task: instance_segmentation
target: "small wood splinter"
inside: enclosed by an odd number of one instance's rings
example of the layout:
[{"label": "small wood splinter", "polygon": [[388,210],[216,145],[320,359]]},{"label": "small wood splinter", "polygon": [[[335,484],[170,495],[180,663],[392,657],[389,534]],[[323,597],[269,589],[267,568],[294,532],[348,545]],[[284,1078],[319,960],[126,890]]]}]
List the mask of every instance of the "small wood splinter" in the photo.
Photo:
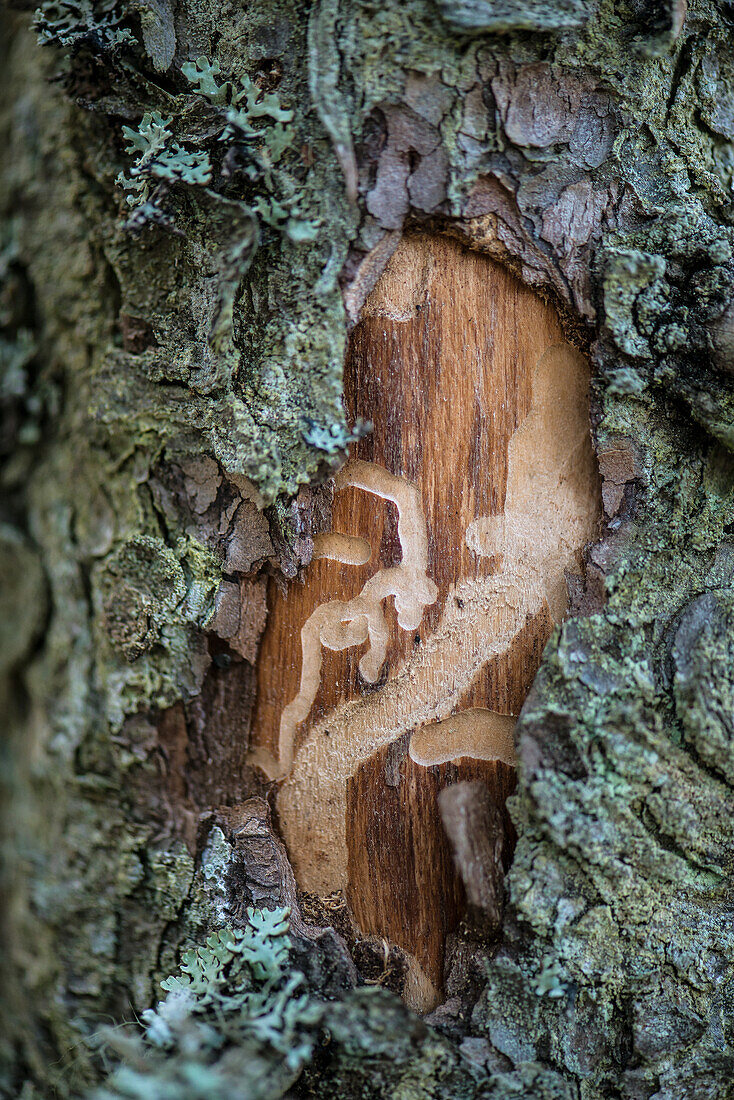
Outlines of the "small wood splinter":
[{"label": "small wood splinter", "polygon": [[504,827],[501,813],[490,797],[486,785],[480,781],[470,782],[462,781],[445,788],[438,794],[438,802],[444,827],[451,843],[455,862],[465,888],[471,921],[483,934],[492,935],[500,928],[503,909],[504,871],[502,856],[504,840]]}]

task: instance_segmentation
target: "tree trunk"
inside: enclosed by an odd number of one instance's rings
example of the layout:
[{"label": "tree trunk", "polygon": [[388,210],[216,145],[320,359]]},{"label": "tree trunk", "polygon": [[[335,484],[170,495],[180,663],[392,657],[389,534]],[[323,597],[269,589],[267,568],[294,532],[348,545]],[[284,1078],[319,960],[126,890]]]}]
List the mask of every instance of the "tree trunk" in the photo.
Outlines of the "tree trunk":
[{"label": "tree trunk", "polygon": [[582,356],[566,343],[554,311],[492,260],[439,236],[406,236],[362,309],[362,319],[351,335],[344,376],[348,420],[373,424],[337,477],[330,532],[315,537],[314,558],[301,583],[273,590],[259,658],[257,703],[251,733],[252,759],[281,783],[277,797],[278,818],[299,885],[320,895],[343,892],[361,931],[386,938],[406,952],[410,968],[405,996],[418,1008],[434,1007],[443,984],[445,936],[459,925],[465,904],[439,814],[437,794],[447,783],[483,778],[500,813],[514,784],[513,727],[553,626],[567,611],[566,572],[580,569],[583,546],[597,535],[601,508],[589,427],[588,368]]},{"label": "tree trunk", "polygon": [[[107,1080],[100,1097],[452,1096],[694,1099],[734,1096],[734,937],[731,931],[734,751],[734,260],[734,17],[728,2],[654,3],[318,0],[307,8],[270,0],[209,10],[200,0],[48,1],[35,15],[3,14],[0,288],[4,510],[0,541],[6,576],[0,634],[5,747],[2,1076],[4,1095],[73,1097]],[[184,961],[158,1014],[136,1023]]]}]

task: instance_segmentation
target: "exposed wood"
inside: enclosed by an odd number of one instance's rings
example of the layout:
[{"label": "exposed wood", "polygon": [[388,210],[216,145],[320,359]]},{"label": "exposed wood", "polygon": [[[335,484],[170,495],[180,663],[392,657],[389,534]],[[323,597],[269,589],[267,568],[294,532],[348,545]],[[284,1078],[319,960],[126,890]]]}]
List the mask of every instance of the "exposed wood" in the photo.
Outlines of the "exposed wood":
[{"label": "exposed wood", "polygon": [[269,594],[269,619],[260,653],[252,760],[281,785],[277,801],[280,824],[301,887],[319,893],[344,890],[362,930],[394,941],[414,957],[412,1001],[427,1007],[442,984],[444,937],[459,921],[465,900],[440,819],[437,792],[458,779],[482,779],[500,810],[514,783],[512,729],[551,631],[567,610],[566,571],[578,571],[582,546],[595,536],[601,504],[588,423],[588,369],[582,355],[565,342],[555,311],[497,263],[446,238],[404,238],[370,297],[351,339],[344,379],[350,416],[372,421],[375,430],[355,446],[349,462],[336,480],[332,532],[316,539],[314,562],[285,593],[273,585]]},{"label": "exposed wood", "polygon": [[[347,785],[348,899],[357,924],[366,932],[386,936],[405,950],[420,964],[409,969],[410,984],[403,995],[418,1007],[432,1007],[444,980],[442,971],[446,936],[455,928],[464,911],[464,892],[460,874],[456,874],[454,854],[443,827],[437,801],[440,791],[462,779],[479,779],[491,789],[493,803],[504,817],[504,803],[514,788],[514,769],[464,758],[458,761],[428,768],[415,764],[405,750],[409,734],[394,745],[402,745],[404,754],[393,754],[393,745],[378,752],[370,761],[361,765]],[[499,875],[503,874],[509,860],[512,826],[508,818],[500,833],[504,857]]]}]

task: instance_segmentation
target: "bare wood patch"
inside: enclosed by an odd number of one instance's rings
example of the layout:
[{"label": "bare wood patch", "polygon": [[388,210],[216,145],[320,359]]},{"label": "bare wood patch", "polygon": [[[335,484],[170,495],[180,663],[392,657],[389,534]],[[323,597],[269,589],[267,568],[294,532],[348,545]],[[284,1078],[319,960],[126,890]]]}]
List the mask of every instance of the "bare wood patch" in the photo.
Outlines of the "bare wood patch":
[{"label": "bare wood patch", "polygon": [[268,623],[259,662],[253,760],[280,783],[277,812],[300,886],[317,894],[345,891],[362,930],[387,937],[415,956],[413,1002],[427,1008],[441,984],[444,938],[459,920],[464,900],[438,810],[438,792],[459,779],[482,779],[500,815],[513,783],[513,726],[550,633],[567,609],[566,573],[578,571],[582,547],[598,533],[599,488],[588,423],[588,368],[582,356],[564,341],[555,312],[495,262],[444,238],[417,236],[403,240],[371,295],[351,339],[345,382],[350,415],[374,421],[374,432],[359,443],[336,481],[332,532],[318,537],[313,563],[285,595],[270,590]]}]

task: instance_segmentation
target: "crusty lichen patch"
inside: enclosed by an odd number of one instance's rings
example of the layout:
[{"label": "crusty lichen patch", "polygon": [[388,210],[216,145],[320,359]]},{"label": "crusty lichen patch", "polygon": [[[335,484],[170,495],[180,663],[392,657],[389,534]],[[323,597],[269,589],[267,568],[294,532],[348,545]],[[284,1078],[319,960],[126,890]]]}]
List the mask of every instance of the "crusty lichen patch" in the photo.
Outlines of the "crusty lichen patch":
[{"label": "crusty lichen patch", "polygon": [[[577,602],[597,612],[558,630],[520,723],[521,782],[514,810],[520,838],[509,887],[515,914],[462,1043],[462,1058],[494,1073],[485,1095],[655,1096],[663,1100],[724,1093],[732,1078],[731,867],[730,775],[733,392],[720,333],[732,295],[731,201],[734,81],[728,8],[706,0],[680,5],[589,3],[506,5],[500,23],[495,4],[317,2],[308,13],[274,0],[226,10],[208,3],[104,5],[43,4],[41,31],[67,51],[68,103],[46,77],[62,62],[13,23],[2,41],[3,212],[16,214],[11,262],[0,264],[3,355],[16,371],[2,408],[11,410],[13,445],[3,484],[28,562],[26,581],[34,610],[12,641],[11,717],[16,842],[31,868],[14,887],[11,934],[27,986],[15,995],[4,1051],[11,1091],[31,1079],[69,1094],[90,1072],[78,1035],[95,1028],[101,1014],[147,1006],[164,957],[169,970],[188,913],[203,933],[208,902],[193,887],[196,865],[149,794],[162,757],[147,710],[197,691],[209,656],[201,634],[216,609],[219,578],[259,567],[273,550],[254,503],[273,502],[280,518],[297,487],[340,464],[350,433],[340,401],[346,318],[338,278],[346,278],[352,319],[411,218],[432,218],[512,265],[527,282],[555,295],[594,342],[596,432],[600,447],[635,446],[629,477],[613,480],[607,537],[589,558],[590,591]],[[377,992],[335,1022],[332,1061],[309,1072],[316,1095],[460,1095],[454,1050]],[[164,179],[149,217],[134,219],[114,178],[132,168],[122,133],[153,111],[176,120],[170,141],[212,165],[210,181]],[[225,83],[273,95],[294,118],[251,123],[261,137],[219,142]],[[295,207],[315,238],[283,231]],[[186,471],[204,459],[217,469],[187,481]],[[308,558],[310,532],[301,530],[297,562]]]}]

